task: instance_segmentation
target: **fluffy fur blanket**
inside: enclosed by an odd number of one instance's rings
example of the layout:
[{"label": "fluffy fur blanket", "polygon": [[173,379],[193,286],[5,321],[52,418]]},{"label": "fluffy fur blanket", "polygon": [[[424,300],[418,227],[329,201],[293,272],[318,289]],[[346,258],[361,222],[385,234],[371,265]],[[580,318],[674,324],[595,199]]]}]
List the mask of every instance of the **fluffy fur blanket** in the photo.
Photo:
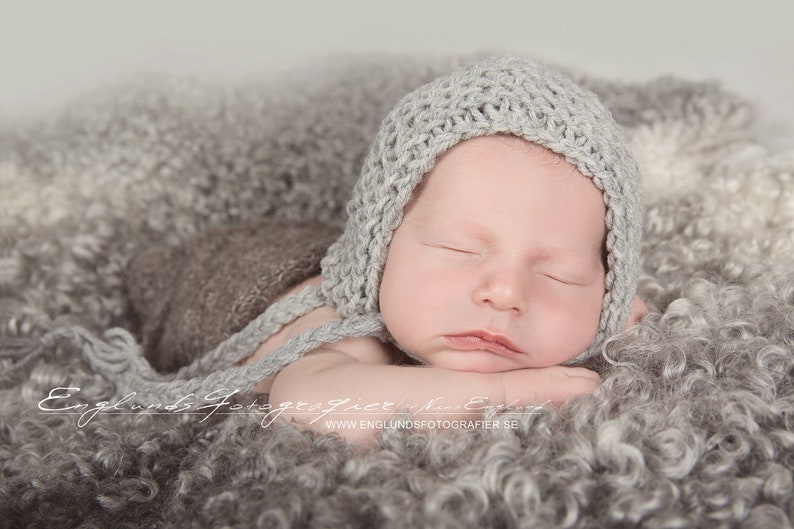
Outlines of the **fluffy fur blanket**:
[{"label": "fluffy fur blanket", "polygon": [[542,409],[516,417],[518,428],[419,432],[403,429],[384,430],[379,448],[357,449],[332,436],[317,436],[286,427],[262,427],[258,414],[219,406],[217,413],[198,415],[109,408],[119,396],[106,378],[92,372],[69,341],[50,341],[38,355],[26,355],[22,345],[52,329],[77,323],[99,334],[114,326],[136,329],[124,280],[129,262],[153,245],[185,241],[206,230],[268,219],[341,224],[347,196],[369,142],[386,111],[408,90],[473,58],[361,57],[339,60],[279,79],[231,84],[196,78],[141,77],[99,90],[49,119],[0,131],[0,455],[0,525],[7,527],[645,527],[791,527],[794,522],[794,237],[794,156],[771,153],[748,134],[753,112],[744,101],[715,85],[664,77],[641,84],[611,82],[573,73],[599,94],[628,133],[645,178],[647,207],[641,292],[653,311],[639,327],[607,345],[600,390],[561,409]]}]

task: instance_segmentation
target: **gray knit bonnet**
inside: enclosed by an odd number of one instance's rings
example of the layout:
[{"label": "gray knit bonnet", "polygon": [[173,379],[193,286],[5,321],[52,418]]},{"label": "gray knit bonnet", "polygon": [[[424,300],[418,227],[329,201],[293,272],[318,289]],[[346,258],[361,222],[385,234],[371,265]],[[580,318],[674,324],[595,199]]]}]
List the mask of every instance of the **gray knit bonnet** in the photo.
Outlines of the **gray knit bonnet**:
[{"label": "gray knit bonnet", "polygon": [[524,58],[514,57],[496,57],[438,79],[405,96],[385,119],[367,159],[348,206],[349,217],[344,234],[329,250],[323,262],[323,293],[342,317],[357,315],[377,316],[379,287],[392,234],[402,221],[403,210],[416,187],[441,154],[462,141],[475,137],[499,134],[510,134],[540,145],[560,155],[586,176],[602,191],[606,208],[608,267],[599,331],[593,343],[575,362],[597,353],[604,339],[620,331],[628,318],[639,271],[639,257],[643,212],[639,172],[626,141],[610,113],[593,94],[578,86],[560,73]]},{"label": "gray knit bonnet", "polygon": [[[225,388],[235,388],[243,392],[320,345],[354,336],[373,336],[390,339],[379,312],[379,289],[391,237],[413,192],[439,156],[459,142],[475,137],[507,133],[538,144],[562,156],[601,189],[606,207],[606,239],[607,261],[606,288],[597,335],[589,348],[571,362],[578,362],[599,352],[605,339],[621,331],[629,315],[639,272],[643,209],[640,175],[624,136],[608,111],[595,96],[556,71],[523,57],[503,56],[486,59],[423,86],[404,97],[386,117],[369,152],[347,208],[348,218],[344,231],[322,261],[323,283],[307,288],[270,306],[261,316],[213,350],[173,374],[156,373],[141,356],[140,347],[129,333],[115,328],[102,341],[83,331],[78,332],[87,358],[99,370],[111,373],[120,393],[135,392],[141,397],[158,403],[190,393],[205,394]],[[255,364],[233,366],[253,353],[260,344],[286,324],[325,303],[335,308],[341,318],[300,334]]]}]

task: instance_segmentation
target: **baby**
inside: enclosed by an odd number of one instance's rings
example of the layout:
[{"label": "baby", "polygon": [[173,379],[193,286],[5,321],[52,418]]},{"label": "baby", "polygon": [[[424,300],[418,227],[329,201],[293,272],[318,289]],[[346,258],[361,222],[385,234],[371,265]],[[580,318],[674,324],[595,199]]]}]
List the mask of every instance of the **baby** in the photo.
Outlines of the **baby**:
[{"label": "baby", "polygon": [[[141,355],[142,349],[128,333],[116,331],[110,344],[88,336],[83,352],[97,369],[111,372],[119,392],[129,391],[156,404],[191,399],[199,403],[252,390],[269,393],[270,417],[319,431],[335,430],[351,440],[374,439],[376,426],[404,411],[429,420],[473,420],[490,410],[556,403],[597,388],[598,374],[574,365],[600,353],[605,340],[640,319],[647,310],[636,294],[643,212],[639,172],[620,129],[595,96],[559,73],[524,58],[496,56],[438,79],[405,96],[382,123],[352,194],[345,228],[321,262],[321,274],[290,290],[243,329],[175,373],[157,373]],[[334,427],[330,420],[353,420],[344,427]]]},{"label": "baby", "polygon": [[[430,420],[472,419],[472,401],[520,408],[547,402],[559,403],[575,395],[592,392],[598,385],[599,375],[585,368],[561,366],[594,354],[606,336],[640,320],[648,308],[634,295],[642,214],[637,170],[614,122],[594,98],[560,75],[518,58],[494,58],[421,88],[405,98],[386,119],[351,201],[348,228],[323,262],[323,275],[310,279],[286,294],[285,299],[313,288],[324,292],[327,301],[286,325],[269,337],[245,363],[255,365],[311,330],[373,312],[381,318],[385,336],[348,337],[320,345],[257,384],[255,390],[270,394],[270,405],[286,410],[279,417],[322,432],[328,429],[329,419],[363,419],[377,425],[394,413],[420,410]],[[332,403],[340,399],[357,404],[329,414],[306,413],[312,403]],[[369,299],[354,300],[358,293],[349,289],[351,278],[377,293]],[[339,432],[351,440],[372,437],[371,430],[347,427]],[[366,238],[361,230],[377,234]]]},{"label": "baby", "polygon": [[[429,414],[434,420],[464,418],[466,404],[481,398],[496,406],[524,407],[549,401],[559,403],[572,396],[595,390],[600,377],[586,368],[558,366],[580,356],[596,338],[605,290],[606,268],[604,253],[606,208],[600,191],[572,165],[551,151],[514,136],[494,135],[464,140],[443,154],[405,207],[403,218],[389,246],[379,294],[380,313],[393,341],[385,342],[373,337],[350,338],[318,348],[257,385],[255,389],[269,394],[273,407],[285,402],[327,403],[342,397],[365,403],[397,402],[411,411],[443,398],[443,406]],[[338,318],[336,311],[326,304],[301,317],[267,340],[246,363],[254,363],[302,332]],[[322,430],[327,421],[313,422],[310,416],[288,411],[283,416]],[[635,296],[627,326],[639,320],[647,309]],[[369,410],[365,417],[374,424],[388,417],[390,410],[380,410],[380,417]],[[365,435],[359,428],[340,430],[348,439]],[[298,286],[290,294],[322,281],[318,276]],[[341,418],[355,418],[360,410],[351,410]]]}]

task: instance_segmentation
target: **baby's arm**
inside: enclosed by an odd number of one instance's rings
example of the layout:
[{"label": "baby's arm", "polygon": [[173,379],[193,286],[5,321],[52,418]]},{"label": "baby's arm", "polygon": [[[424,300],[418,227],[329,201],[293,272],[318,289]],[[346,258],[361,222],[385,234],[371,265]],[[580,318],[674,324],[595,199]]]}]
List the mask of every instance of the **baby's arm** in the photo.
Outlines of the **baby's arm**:
[{"label": "baby's arm", "polygon": [[[575,395],[592,392],[598,385],[598,375],[586,369],[556,366],[539,369],[525,369],[494,373],[481,373],[456,371],[430,366],[398,366],[388,364],[386,353],[370,355],[363,361],[348,353],[351,348],[384,347],[372,339],[349,339],[337,344],[335,348],[317,351],[284,368],[274,379],[270,393],[271,407],[285,409],[281,417],[294,420],[302,426],[320,432],[335,430],[330,421],[348,421],[348,426],[337,431],[351,441],[374,439],[374,427],[349,427],[362,421],[376,424],[386,420],[392,415],[408,410],[416,419],[437,420],[480,420],[486,404],[496,407],[508,406],[518,408],[550,402],[559,403]],[[312,412],[304,412],[313,404],[321,404]],[[299,401],[307,404],[298,407]]]}]

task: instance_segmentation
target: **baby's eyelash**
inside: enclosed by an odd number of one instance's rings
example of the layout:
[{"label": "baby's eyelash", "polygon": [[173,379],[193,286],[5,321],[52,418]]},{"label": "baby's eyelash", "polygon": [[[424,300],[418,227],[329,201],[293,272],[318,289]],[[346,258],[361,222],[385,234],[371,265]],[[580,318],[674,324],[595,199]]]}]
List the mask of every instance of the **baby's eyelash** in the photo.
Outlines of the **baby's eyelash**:
[{"label": "baby's eyelash", "polygon": [[557,275],[551,274],[544,274],[546,277],[555,281],[562,284],[574,286],[578,286],[578,283],[563,278]]},{"label": "baby's eyelash", "polygon": [[475,252],[461,248],[454,247],[450,246],[439,246],[439,248],[457,253],[469,255],[473,255]]},{"label": "baby's eyelash", "polygon": [[464,255],[473,255],[477,252],[471,250],[464,247],[448,245],[449,244],[430,243],[426,243],[429,247],[450,252],[459,254]]}]

